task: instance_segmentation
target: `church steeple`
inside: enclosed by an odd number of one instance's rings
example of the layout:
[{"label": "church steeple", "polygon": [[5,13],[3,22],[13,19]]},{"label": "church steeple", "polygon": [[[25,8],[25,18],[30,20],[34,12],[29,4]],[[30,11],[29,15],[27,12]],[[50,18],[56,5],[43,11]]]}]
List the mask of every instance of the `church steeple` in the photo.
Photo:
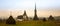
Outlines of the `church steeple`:
[{"label": "church steeple", "polygon": [[37,11],[36,8],[36,2],[35,4],[35,16]]},{"label": "church steeple", "polygon": [[35,2],[35,7],[34,14],[35,12],[33,20],[39,20],[37,15],[36,4]]},{"label": "church steeple", "polygon": [[28,17],[25,10],[24,9],[24,13],[23,16],[24,20],[28,20]]}]

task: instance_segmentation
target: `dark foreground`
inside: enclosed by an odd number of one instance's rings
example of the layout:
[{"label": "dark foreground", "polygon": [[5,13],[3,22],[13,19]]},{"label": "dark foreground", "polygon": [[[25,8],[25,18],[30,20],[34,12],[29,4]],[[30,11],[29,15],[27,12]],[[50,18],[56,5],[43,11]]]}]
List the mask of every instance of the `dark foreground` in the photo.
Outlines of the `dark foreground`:
[{"label": "dark foreground", "polygon": [[0,22],[0,26],[60,26],[60,22],[56,21],[20,21],[22,22],[17,21],[16,24],[6,24],[5,22],[1,23]]}]

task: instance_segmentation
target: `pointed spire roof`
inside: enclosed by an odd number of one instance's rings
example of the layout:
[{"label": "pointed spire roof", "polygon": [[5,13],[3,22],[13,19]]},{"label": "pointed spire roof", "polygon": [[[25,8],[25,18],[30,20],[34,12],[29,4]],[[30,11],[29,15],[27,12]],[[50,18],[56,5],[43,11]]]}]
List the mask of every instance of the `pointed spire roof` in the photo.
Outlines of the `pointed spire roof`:
[{"label": "pointed spire roof", "polygon": [[24,14],[22,15],[26,15],[26,11],[24,9]]},{"label": "pointed spire roof", "polygon": [[36,9],[36,1],[35,3],[35,11]]},{"label": "pointed spire roof", "polygon": [[37,15],[36,11],[37,13],[36,6],[36,2],[35,5],[35,11],[34,9],[35,14],[33,20],[39,20],[39,17],[38,19]]},{"label": "pointed spire roof", "polygon": [[36,8],[36,2],[35,4],[35,10]]},{"label": "pointed spire roof", "polygon": [[36,8],[36,2],[35,4],[35,16],[37,11]]}]

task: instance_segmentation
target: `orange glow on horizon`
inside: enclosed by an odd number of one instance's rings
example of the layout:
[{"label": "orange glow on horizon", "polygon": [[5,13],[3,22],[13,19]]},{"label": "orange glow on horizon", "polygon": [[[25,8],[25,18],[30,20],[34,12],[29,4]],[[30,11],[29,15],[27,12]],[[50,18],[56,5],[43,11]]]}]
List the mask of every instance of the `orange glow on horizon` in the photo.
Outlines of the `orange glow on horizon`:
[{"label": "orange glow on horizon", "polygon": [[[40,17],[48,17],[50,15],[56,16],[60,16],[60,12],[58,11],[39,11],[41,10],[37,11],[37,16]],[[17,17],[19,15],[23,15],[24,11],[23,10],[19,11],[15,10],[17,11],[12,11],[12,16]],[[30,17],[34,17],[34,10],[26,10],[26,12],[29,18]],[[4,12],[0,12],[0,16],[9,16],[10,14],[10,12],[8,11],[2,11]]]}]

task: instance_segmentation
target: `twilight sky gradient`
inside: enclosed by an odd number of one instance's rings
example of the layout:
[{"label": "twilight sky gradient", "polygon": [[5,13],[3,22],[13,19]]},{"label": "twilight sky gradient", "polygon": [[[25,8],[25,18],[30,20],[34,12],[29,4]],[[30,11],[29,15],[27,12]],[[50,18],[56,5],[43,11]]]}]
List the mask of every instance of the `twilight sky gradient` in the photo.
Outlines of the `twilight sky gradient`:
[{"label": "twilight sky gradient", "polygon": [[50,15],[56,16],[60,16],[60,0],[0,0],[0,16],[9,16],[10,15],[10,11],[12,11],[12,14],[13,16],[22,15],[25,9],[27,11],[27,15],[30,16],[34,16],[34,11],[35,1],[36,3],[37,9],[37,13],[38,17],[44,16],[45,17],[49,16]]}]

